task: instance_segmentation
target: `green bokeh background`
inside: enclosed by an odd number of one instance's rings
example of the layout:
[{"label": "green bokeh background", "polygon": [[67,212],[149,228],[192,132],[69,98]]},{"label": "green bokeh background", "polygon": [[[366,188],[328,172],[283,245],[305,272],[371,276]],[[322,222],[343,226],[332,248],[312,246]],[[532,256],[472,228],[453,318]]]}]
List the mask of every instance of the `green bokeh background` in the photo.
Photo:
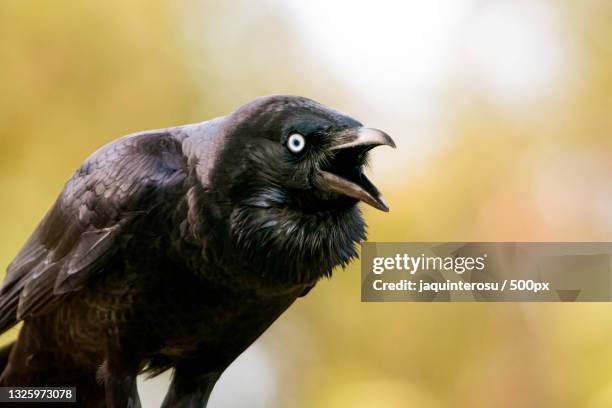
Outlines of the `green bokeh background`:
[{"label": "green bokeh background", "polygon": [[[410,117],[404,117],[394,100],[393,115],[385,115],[386,106],[370,105],[365,77],[361,88],[346,83],[305,35],[300,35],[280,2],[215,2],[142,0],[97,2],[4,0],[0,5],[0,262],[4,270],[56,197],[68,177],[88,155],[104,143],[131,132],[205,120],[229,112],[243,102],[260,95],[282,93],[305,95],[353,115],[364,123],[387,130],[398,143],[398,151],[375,152],[371,165],[375,180],[393,209],[388,215],[365,208],[370,241],[611,241],[612,233],[612,4],[606,1],[545,2],[561,22],[564,38],[572,42],[574,70],[551,93],[508,109],[477,89],[478,78],[450,80],[438,100],[446,114],[439,117],[439,137],[419,141],[428,148],[420,155],[411,150]],[[257,343],[267,351],[275,377],[273,407],[606,407],[612,405],[612,304],[361,304],[358,262],[300,299]],[[7,343],[16,333],[16,329],[0,337],[0,343]]]}]

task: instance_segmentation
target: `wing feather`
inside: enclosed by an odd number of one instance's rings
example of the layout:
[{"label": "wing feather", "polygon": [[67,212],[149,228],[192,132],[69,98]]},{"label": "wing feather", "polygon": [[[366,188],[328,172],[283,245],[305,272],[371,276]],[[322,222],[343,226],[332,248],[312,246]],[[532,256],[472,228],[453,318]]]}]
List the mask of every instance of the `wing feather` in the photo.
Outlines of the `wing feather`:
[{"label": "wing feather", "polygon": [[169,130],[137,134],[120,139],[98,150],[82,165],[66,184],[58,199],[9,267],[0,294],[0,333],[8,329],[18,321],[41,313],[61,301],[64,294],[83,288],[91,278],[102,271],[109,258],[118,249],[121,236],[137,234],[134,220],[148,215],[155,206],[173,204],[168,202],[168,197],[178,197],[177,190],[182,188],[185,172],[185,160],[182,153],[180,137]]}]

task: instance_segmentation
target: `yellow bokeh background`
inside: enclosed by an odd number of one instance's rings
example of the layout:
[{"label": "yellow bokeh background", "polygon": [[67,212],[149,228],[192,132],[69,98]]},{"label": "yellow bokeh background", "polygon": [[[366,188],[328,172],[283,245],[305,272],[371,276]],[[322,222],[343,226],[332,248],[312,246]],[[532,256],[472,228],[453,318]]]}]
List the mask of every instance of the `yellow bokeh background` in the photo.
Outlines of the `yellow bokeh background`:
[{"label": "yellow bokeh background", "polygon": [[[279,93],[304,95],[351,114],[364,123],[389,131],[399,149],[374,152],[371,173],[393,209],[388,215],[365,208],[370,241],[610,241],[612,236],[612,3],[603,0],[514,2],[507,14],[467,0],[458,31],[431,66],[426,65],[438,30],[415,41],[403,19],[421,12],[418,2],[385,2],[352,17],[356,4],[308,9],[278,1],[244,2],[132,0],[99,2],[4,0],[0,5],[0,266],[7,266],[79,164],[100,145],[130,132],[201,121],[226,113],[256,96]],[[320,284],[279,319],[254,346],[264,351],[268,394],[264,402],[253,399],[244,406],[301,407],[607,407],[612,405],[612,304],[360,304],[358,262]],[[340,26],[340,46],[316,34]],[[423,27],[438,24],[443,15],[426,12]],[[397,16],[397,32],[385,27],[385,16]],[[211,406],[231,406],[221,392]],[[15,329],[0,338],[6,344],[16,333]],[[253,368],[252,381],[258,385],[258,371]],[[528,22],[539,17],[549,25]],[[403,47],[414,47],[414,53],[402,53]],[[425,67],[419,77],[415,67]]]}]

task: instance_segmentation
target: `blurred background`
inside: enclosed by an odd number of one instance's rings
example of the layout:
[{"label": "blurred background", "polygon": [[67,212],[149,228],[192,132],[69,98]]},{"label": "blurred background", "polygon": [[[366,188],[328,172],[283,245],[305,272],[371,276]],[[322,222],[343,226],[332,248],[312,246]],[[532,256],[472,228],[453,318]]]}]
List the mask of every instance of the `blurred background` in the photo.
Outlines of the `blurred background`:
[{"label": "blurred background", "polygon": [[[0,265],[4,270],[78,165],[99,146],[126,133],[199,121],[224,114],[256,96],[277,93],[305,95],[352,115],[367,125],[384,129],[397,141],[398,150],[376,149],[370,172],[393,210],[387,215],[365,207],[371,241],[610,241],[612,237],[612,2],[605,0],[561,1],[528,0],[500,1],[465,0],[352,2],[346,1],[181,1],[143,0],[98,2],[3,0],[0,5]],[[291,308],[225,373],[213,394],[210,407],[612,407],[612,304],[360,304],[358,262],[323,282]],[[139,383],[144,407],[156,407],[164,395],[168,375]],[[1,336],[0,343],[9,342],[16,330]]]}]

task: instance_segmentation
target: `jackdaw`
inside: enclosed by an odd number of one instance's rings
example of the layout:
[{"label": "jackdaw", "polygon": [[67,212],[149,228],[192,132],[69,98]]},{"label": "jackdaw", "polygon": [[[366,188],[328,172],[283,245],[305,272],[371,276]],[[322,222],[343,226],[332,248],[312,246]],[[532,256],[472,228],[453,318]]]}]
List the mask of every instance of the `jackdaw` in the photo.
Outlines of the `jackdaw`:
[{"label": "jackdaw", "polygon": [[18,339],[0,352],[5,367],[0,378],[1,386],[76,386],[80,406],[140,407],[135,377],[142,372],[155,375],[171,368],[175,371],[163,407],[204,407],[214,384],[226,367],[267,329],[297,298],[306,294],[321,277],[329,277],[335,267],[347,265],[356,255],[356,244],[365,239],[365,225],[358,204],[359,200],[385,212],[389,209],[378,190],[363,173],[369,149],[381,145],[396,146],[386,132],[366,127],[351,117],[304,97],[272,96],[255,99],[226,116],[200,123],[132,134],[102,147],[85,161],[66,184],[60,195],[9,267],[0,292],[0,334],[23,320]]}]

